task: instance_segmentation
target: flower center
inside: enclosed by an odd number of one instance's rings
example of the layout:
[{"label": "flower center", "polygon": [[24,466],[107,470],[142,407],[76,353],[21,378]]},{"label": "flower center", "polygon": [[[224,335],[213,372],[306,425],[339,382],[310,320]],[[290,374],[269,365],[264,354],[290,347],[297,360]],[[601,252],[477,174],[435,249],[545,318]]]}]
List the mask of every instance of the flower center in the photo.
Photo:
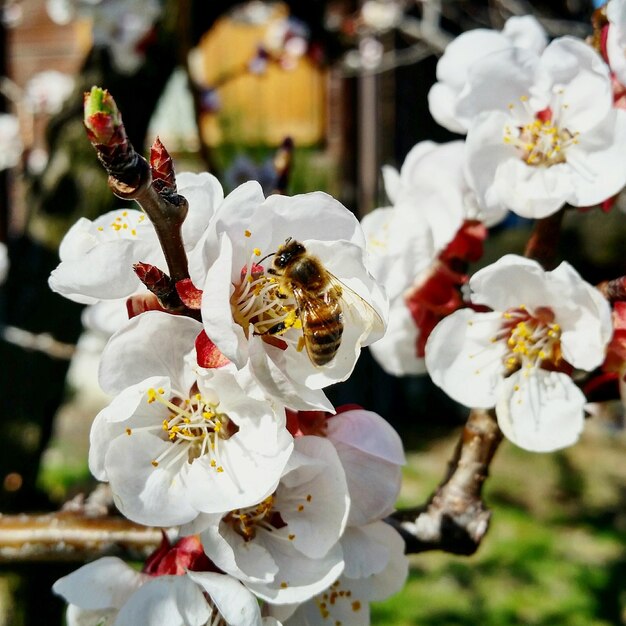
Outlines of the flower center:
[{"label": "flower center", "polygon": [[277,528],[284,526],[279,514],[273,510],[274,501],[275,499],[274,495],[270,495],[260,503],[254,506],[231,511],[225,516],[224,521],[229,523],[234,530],[247,541],[254,538],[258,529],[263,528],[271,532]]},{"label": "flower center", "polygon": [[527,369],[538,367],[558,368],[562,363],[561,340],[561,328],[554,320],[554,313],[548,307],[539,307],[532,316],[523,304],[520,307],[508,310],[502,314],[504,320],[501,330],[496,337],[492,338],[492,342],[505,340],[508,348],[507,353],[504,358],[504,364],[508,373],[512,373],[522,368]]},{"label": "flower center", "polygon": [[[518,150],[522,159],[529,165],[547,167],[566,162],[566,149],[570,146],[578,143],[579,133],[571,131],[558,121],[562,118],[562,113],[568,106],[561,103],[556,111],[549,107],[535,113],[531,112],[526,98],[521,98],[524,105],[525,119],[530,113],[532,120],[525,123],[521,121],[504,127],[504,143],[515,146]],[[515,105],[511,104],[508,109],[515,113]]]},{"label": "flower center", "polygon": [[[298,314],[296,302],[292,294],[281,288],[279,280],[275,277],[267,274],[263,266],[255,262],[256,258],[262,255],[258,248],[254,248],[248,264],[242,269],[240,281],[231,297],[231,307],[234,319],[243,329],[247,338],[249,334],[250,323],[253,327],[253,333],[261,336],[270,343],[276,343],[275,338],[292,328],[302,328]],[[279,341],[283,349],[288,346],[284,341]]]},{"label": "flower center", "polygon": [[128,428],[126,432],[129,436],[138,431],[159,431],[164,439],[173,444],[151,462],[155,468],[163,465],[169,467],[183,459],[190,463],[204,455],[210,455],[210,467],[220,474],[224,469],[220,462],[220,442],[228,439],[238,431],[238,427],[230,420],[227,414],[218,410],[219,401],[212,401],[197,393],[189,399],[176,391],[168,400],[162,388],[157,389],[151,388],[146,391],[146,400],[148,404],[159,403],[167,409],[168,414],[160,425],[132,429]]}]

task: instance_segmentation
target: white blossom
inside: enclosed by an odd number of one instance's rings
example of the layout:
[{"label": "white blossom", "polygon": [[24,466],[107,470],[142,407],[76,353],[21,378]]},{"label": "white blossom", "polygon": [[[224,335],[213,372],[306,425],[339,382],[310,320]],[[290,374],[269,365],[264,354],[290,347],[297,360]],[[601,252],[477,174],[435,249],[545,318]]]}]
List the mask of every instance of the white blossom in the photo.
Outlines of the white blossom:
[{"label": "white blossom", "polygon": [[[344,206],[326,194],[318,192],[291,197],[275,195],[264,200],[259,184],[250,181],[233,191],[220,206],[206,234],[190,256],[190,272],[194,284],[203,290],[202,317],[206,333],[224,355],[239,368],[248,365],[260,387],[292,408],[326,408],[330,406],[320,390],[327,385],[346,379],[354,367],[362,346],[370,344],[382,335],[387,307],[386,298],[366,268],[364,237],[358,221]],[[282,278],[286,270],[277,266],[277,252],[287,242],[300,243],[304,249],[299,252],[308,259],[313,255],[315,288],[311,294],[308,276]],[[339,343],[329,362],[317,365],[312,360],[311,351],[325,347],[322,342],[334,335],[322,333],[329,323],[324,302],[338,303],[340,325],[332,326],[333,334],[339,328]],[[321,326],[319,343],[315,341],[318,331],[306,325],[308,320]],[[331,323],[338,310],[332,307],[330,314]]]},{"label": "white blossom", "polygon": [[344,562],[339,541],[347,522],[349,507],[349,497],[344,471],[332,444],[321,437],[304,436],[296,438],[294,450],[275,492],[254,506],[236,510],[218,518],[206,515],[201,539],[208,557],[223,571],[239,579],[257,596],[271,603],[284,604],[304,601],[329,586],[342,573]]},{"label": "white blossom", "polygon": [[[114,300],[130,296],[140,288],[145,291],[133,270],[133,264],[138,262],[149,263],[167,272],[167,267],[153,225],[142,211],[134,209],[117,209],[92,221],[82,217],[73,225],[63,239],[59,250],[60,264],[50,275],[49,284],[52,290],[74,301],[86,304],[93,304],[101,300]],[[187,251],[195,245],[208,224],[215,208],[223,199],[222,188],[216,178],[207,173],[198,174],[182,173],[177,176],[178,190],[189,202],[189,211],[182,228],[183,241]]]},{"label": "white blossom", "polygon": [[626,112],[612,108],[613,97],[608,68],[598,54],[583,42],[570,37],[563,37],[552,42],[537,61],[513,74],[506,54],[493,54],[489,65],[484,65],[475,72],[476,82],[497,93],[509,104],[495,109],[491,104],[476,118],[469,131],[467,139],[467,158],[469,179],[482,205],[489,209],[509,208],[523,217],[542,218],[554,213],[566,203],[576,206],[593,206],[615,194],[626,184],[626,168],[622,167],[626,152]]},{"label": "white blossom", "polygon": [[548,451],[574,444],[583,428],[585,396],[571,379],[572,368],[592,370],[601,364],[612,332],[610,307],[598,291],[584,281],[568,263],[564,262],[555,270],[546,273],[537,262],[512,255],[508,255],[473,275],[470,282],[473,304],[489,306],[494,312],[478,313],[469,308],[457,311],[439,323],[430,336],[426,348],[426,364],[433,381],[455,400],[470,407],[485,408],[495,407],[499,426],[507,437],[518,446],[535,451]]},{"label": "white blossom", "polygon": [[100,412],[92,425],[89,458],[90,469],[96,478],[110,482],[116,503],[124,515],[139,523],[164,526],[190,522],[201,513],[219,513],[255,503],[274,491],[293,446],[292,439],[285,427],[284,410],[268,402],[248,397],[230,368],[202,370],[196,364],[194,342],[202,327],[194,320],[158,312],[148,312],[131,320],[127,326],[112,337],[103,352],[100,371],[100,383],[104,391],[115,396],[111,404]]},{"label": "white blossom", "polygon": [[411,310],[414,296],[430,276],[443,250],[455,239],[466,220],[479,220],[491,227],[505,216],[506,210],[484,211],[478,206],[474,193],[467,183],[464,171],[465,159],[465,146],[462,140],[441,144],[425,141],[419,143],[409,152],[399,172],[390,166],[382,167],[386,192],[393,206],[376,209],[363,218],[362,226],[366,235],[370,264],[375,277],[384,286],[390,301],[389,321],[386,334],[369,348],[384,370],[394,375],[424,374],[423,353],[419,347],[423,329],[419,328]]}]

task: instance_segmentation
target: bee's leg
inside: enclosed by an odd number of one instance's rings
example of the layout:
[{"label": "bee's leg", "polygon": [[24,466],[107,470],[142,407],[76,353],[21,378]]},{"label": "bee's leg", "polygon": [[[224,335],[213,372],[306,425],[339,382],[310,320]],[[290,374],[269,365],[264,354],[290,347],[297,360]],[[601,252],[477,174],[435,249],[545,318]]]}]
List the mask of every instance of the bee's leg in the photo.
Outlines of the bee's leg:
[{"label": "bee's leg", "polygon": [[254,332],[254,335],[260,336],[267,335],[276,335],[284,332],[287,328],[284,322],[279,322],[267,330],[263,332]]},{"label": "bee's leg", "polygon": [[267,269],[267,273],[275,276],[281,275],[280,274],[277,270],[272,267],[271,267]]}]

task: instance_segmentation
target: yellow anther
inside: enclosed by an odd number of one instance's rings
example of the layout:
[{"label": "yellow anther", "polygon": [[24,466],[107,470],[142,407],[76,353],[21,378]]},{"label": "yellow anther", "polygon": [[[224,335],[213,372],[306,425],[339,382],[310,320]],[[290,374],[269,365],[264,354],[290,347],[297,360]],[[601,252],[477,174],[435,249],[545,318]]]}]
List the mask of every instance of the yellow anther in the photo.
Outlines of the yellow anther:
[{"label": "yellow anther", "polygon": [[246,229],[244,232],[245,237],[249,238],[250,237],[251,237],[252,232]]},{"label": "yellow anther", "polygon": [[132,433],[132,429],[130,428],[126,428],[125,430],[126,434],[130,436]]},{"label": "yellow anther", "polygon": [[152,466],[156,468],[159,464],[158,461],[154,460],[151,461]]},{"label": "yellow anther", "polygon": [[254,248],[254,250],[253,251],[256,256],[261,256],[261,250],[258,248]]},{"label": "yellow anther", "polygon": [[218,466],[216,470],[219,473],[223,473],[224,471],[224,470],[222,466]]},{"label": "yellow anther", "polygon": [[96,229],[101,232],[105,229],[101,226]]}]

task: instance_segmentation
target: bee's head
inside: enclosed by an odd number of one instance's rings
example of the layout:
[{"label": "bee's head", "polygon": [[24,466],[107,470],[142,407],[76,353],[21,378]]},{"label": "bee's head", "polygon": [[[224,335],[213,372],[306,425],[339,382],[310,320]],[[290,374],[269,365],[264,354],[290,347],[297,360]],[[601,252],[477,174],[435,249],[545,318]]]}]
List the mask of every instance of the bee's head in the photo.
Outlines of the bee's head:
[{"label": "bee's head", "polygon": [[279,268],[284,268],[294,259],[305,254],[307,249],[300,243],[292,238],[288,238],[285,243],[277,250],[274,261],[275,266]]}]

